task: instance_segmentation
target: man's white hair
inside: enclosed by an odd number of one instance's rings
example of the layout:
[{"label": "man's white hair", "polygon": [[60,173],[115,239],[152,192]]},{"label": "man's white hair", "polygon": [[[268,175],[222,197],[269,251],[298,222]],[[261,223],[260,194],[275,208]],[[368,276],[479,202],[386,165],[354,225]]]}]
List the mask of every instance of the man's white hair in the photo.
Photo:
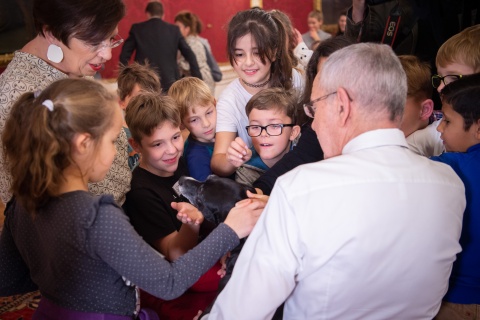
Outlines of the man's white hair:
[{"label": "man's white hair", "polygon": [[319,82],[320,87],[324,90],[325,94],[335,91],[340,87],[344,88],[350,96],[366,114],[370,114],[374,117],[379,113],[389,112],[391,121],[399,121],[402,117],[407,95],[407,88],[406,75],[398,58],[389,46],[372,43],[359,43],[344,48],[333,53],[326,61],[322,67]]}]

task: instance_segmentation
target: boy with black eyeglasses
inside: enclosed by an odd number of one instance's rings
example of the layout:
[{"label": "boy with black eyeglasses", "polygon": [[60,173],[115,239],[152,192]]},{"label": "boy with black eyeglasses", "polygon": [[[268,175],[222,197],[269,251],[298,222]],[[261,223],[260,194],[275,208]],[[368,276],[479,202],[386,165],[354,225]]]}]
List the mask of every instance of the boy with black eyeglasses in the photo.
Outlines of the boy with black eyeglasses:
[{"label": "boy with black eyeglasses", "polygon": [[[246,144],[239,136],[232,142],[227,153],[227,157],[230,163],[237,168],[235,176],[235,181],[250,185],[263,173],[271,167],[278,161],[293,147],[294,142],[299,137],[300,131],[300,126],[296,123],[298,108],[296,102],[296,98],[293,93],[287,92],[281,88],[269,88],[263,90],[252,97],[246,106],[246,113],[249,119],[249,124],[246,128],[248,134],[252,139],[253,148],[248,149]],[[240,155],[230,150],[237,150],[241,148],[245,150],[244,155]],[[231,146],[237,144],[236,148]]]},{"label": "boy with black eyeglasses", "polygon": [[[438,50],[436,58],[436,65],[438,74],[432,76],[432,85],[440,93],[446,85],[467,75],[480,72],[480,25],[475,25],[464,30],[448,39]],[[443,143],[436,130],[441,120],[436,120],[424,129],[414,132],[417,147],[426,146],[430,147],[414,151],[418,153],[429,157],[436,156],[440,154],[439,150],[444,150]],[[432,150],[436,150],[433,154]]]}]

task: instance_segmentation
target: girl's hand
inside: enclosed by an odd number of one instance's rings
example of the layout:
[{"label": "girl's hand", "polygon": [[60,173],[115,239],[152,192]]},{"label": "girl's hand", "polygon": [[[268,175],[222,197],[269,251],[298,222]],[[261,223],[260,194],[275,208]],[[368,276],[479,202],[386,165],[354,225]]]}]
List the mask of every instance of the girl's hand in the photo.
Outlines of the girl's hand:
[{"label": "girl's hand", "polygon": [[239,137],[236,137],[234,141],[231,142],[227,150],[227,159],[231,164],[237,168],[252,158],[252,151],[248,147],[246,143]]},{"label": "girl's hand", "polygon": [[247,199],[239,202],[230,211],[224,223],[234,230],[233,231],[238,235],[237,236],[241,239],[249,235],[255,225],[263,210],[267,202],[257,199]]},{"label": "girl's hand", "polygon": [[172,202],[171,205],[172,208],[178,211],[177,215],[177,219],[178,219],[183,222],[181,223],[198,225],[203,222],[204,218],[203,214],[195,207],[189,203],[185,202]]},{"label": "girl's hand", "polygon": [[220,260],[221,265],[221,269],[217,271],[217,273],[222,279],[226,274],[226,259],[232,254],[229,252],[223,256]]},{"label": "girl's hand", "polygon": [[296,29],[294,29],[296,42],[295,45],[296,46],[302,42],[303,42],[303,38],[301,33],[300,33],[298,29],[294,28]]}]

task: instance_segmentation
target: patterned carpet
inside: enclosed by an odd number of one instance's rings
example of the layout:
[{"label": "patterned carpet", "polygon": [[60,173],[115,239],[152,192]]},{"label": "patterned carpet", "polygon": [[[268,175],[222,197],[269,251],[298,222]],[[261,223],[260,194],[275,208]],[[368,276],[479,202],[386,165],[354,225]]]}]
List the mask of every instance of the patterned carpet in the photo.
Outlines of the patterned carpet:
[{"label": "patterned carpet", "polygon": [[32,319],[32,315],[37,307],[41,297],[39,291],[35,291],[26,294],[0,298],[0,320],[28,320]]}]

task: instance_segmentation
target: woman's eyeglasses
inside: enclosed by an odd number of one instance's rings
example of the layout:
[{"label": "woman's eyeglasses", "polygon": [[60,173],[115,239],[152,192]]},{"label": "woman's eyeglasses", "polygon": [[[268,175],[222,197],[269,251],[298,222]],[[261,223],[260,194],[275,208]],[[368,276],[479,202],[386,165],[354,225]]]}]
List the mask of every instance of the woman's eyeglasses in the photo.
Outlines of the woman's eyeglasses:
[{"label": "woman's eyeglasses", "polygon": [[119,34],[116,35],[108,40],[106,40],[95,46],[92,46],[92,51],[97,52],[101,51],[107,48],[111,48],[112,49],[117,47],[121,45],[124,41],[124,40]]}]

